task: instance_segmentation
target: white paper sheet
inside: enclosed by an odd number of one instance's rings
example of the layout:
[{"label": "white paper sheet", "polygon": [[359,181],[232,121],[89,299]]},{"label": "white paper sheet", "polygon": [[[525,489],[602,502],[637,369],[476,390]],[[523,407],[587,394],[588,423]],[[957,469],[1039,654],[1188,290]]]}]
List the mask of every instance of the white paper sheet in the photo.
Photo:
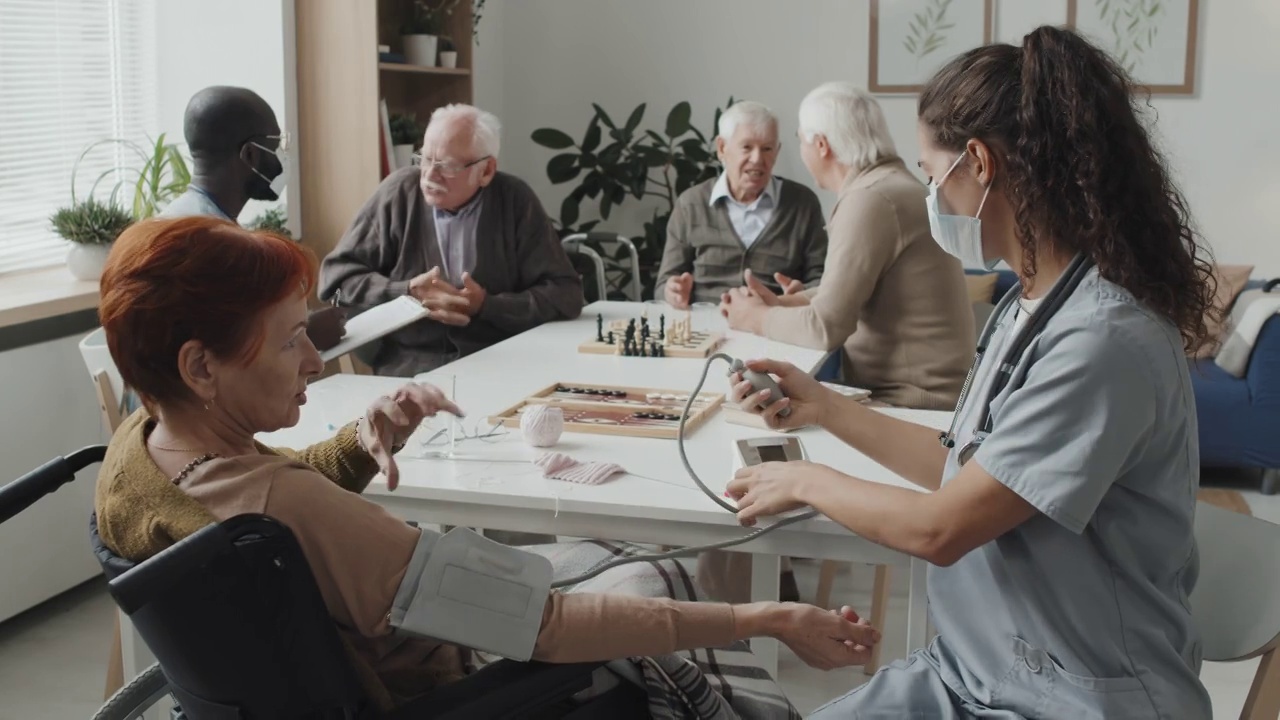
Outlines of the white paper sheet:
[{"label": "white paper sheet", "polygon": [[370,309],[346,322],[346,334],[337,345],[321,354],[323,360],[327,362],[383,337],[428,316],[429,311],[411,296],[402,296]]}]

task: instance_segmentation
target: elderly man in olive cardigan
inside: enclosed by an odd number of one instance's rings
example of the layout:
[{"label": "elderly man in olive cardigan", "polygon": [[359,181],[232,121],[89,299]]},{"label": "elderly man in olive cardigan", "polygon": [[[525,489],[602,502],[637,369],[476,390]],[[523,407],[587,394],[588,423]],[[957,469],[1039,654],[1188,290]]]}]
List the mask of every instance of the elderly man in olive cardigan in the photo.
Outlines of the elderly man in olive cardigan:
[{"label": "elderly man in olive cardigan", "polygon": [[749,270],[774,292],[792,294],[816,286],[822,276],[828,246],[821,203],[813,191],[803,185],[772,174],[780,147],[777,118],[765,105],[747,100],[732,105],[719,119],[715,147],[725,170],[719,177],[689,188],[678,198],[667,226],[667,239],[657,281],[658,295],[677,308],[687,308],[691,302],[720,302],[724,293],[743,285],[744,270]]},{"label": "elderly man in olive cardigan", "polygon": [[319,295],[362,310],[408,294],[428,308],[431,315],[385,338],[370,363],[378,374],[409,377],[433,369],[549,321],[577,318],[583,305],[582,284],[536,196],[524,181],[497,171],[500,125],[494,115],[467,105],[450,105],[434,111],[424,137],[422,168],[406,168],[390,174],[369,199],[333,252],[322,261]]}]

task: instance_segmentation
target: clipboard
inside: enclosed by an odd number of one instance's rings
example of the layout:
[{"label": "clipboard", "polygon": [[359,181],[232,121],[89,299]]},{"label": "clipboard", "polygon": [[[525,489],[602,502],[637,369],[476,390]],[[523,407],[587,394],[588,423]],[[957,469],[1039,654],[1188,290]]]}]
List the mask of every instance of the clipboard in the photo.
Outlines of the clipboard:
[{"label": "clipboard", "polygon": [[429,316],[429,310],[414,298],[406,295],[374,307],[350,319],[345,326],[345,335],[337,345],[321,353],[322,359],[327,362],[381,338]]}]

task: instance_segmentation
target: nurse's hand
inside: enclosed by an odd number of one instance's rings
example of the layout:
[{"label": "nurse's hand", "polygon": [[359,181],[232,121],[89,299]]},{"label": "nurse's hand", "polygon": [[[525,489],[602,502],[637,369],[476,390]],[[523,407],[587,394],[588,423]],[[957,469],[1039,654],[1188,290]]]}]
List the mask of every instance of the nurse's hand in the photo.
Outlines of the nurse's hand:
[{"label": "nurse's hand", "polygon": [[[746,365],[749,369],[775,376],[781,389],[786,397],[770,404],[771,391],[765,390],[752,394],[754,387],[736,372],[731,375],[730,399],[749,412],[760,415],[769,427],[775,429],[790,429],[812,425],[824,425],[833,405],[841,396],[833,390],[824,386],[809,374],[789,363],[762,359],[746,361]],[[785,407],[793,408],[789,416],[783,418],[777,414]]]},{"label": "nurse's hand", "polygon": [[836,471],[827,466],[804,461],[787,462],[769,462],[740,469],[727,487],[725,495],[737,501],[739,522],[745,526],[754,526],[760,516],[773,516],[803,507],[807,504],[800,499],[805,492],[805,486],[828,481]]}]

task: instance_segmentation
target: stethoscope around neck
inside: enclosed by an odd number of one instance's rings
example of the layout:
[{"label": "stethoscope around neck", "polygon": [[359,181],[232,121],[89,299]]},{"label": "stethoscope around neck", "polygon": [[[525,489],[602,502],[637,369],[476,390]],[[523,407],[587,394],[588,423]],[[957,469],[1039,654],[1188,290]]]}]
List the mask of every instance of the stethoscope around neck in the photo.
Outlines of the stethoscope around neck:
[{"label": "stethoscope around neck", "polygon": [[[1079,254],[1072,261],[1015,337],[999,366],[979,416],[974,437],[962,447],[958,455],[959,464],[964,465],[970,460],[993,429],[991,404],[1006,389],[1021,357],[1033,341],[1081,283],[1094,264],[1086,255]],[[989,317],[978,339],[974,361],[965,379],[949,429],[938,436],[941,444],[948,449],[956,447],[955,433],[960,416],[985,353],[1007,309],[1022,296],[1021,283],[1016,283],[1001,299]]]}]

